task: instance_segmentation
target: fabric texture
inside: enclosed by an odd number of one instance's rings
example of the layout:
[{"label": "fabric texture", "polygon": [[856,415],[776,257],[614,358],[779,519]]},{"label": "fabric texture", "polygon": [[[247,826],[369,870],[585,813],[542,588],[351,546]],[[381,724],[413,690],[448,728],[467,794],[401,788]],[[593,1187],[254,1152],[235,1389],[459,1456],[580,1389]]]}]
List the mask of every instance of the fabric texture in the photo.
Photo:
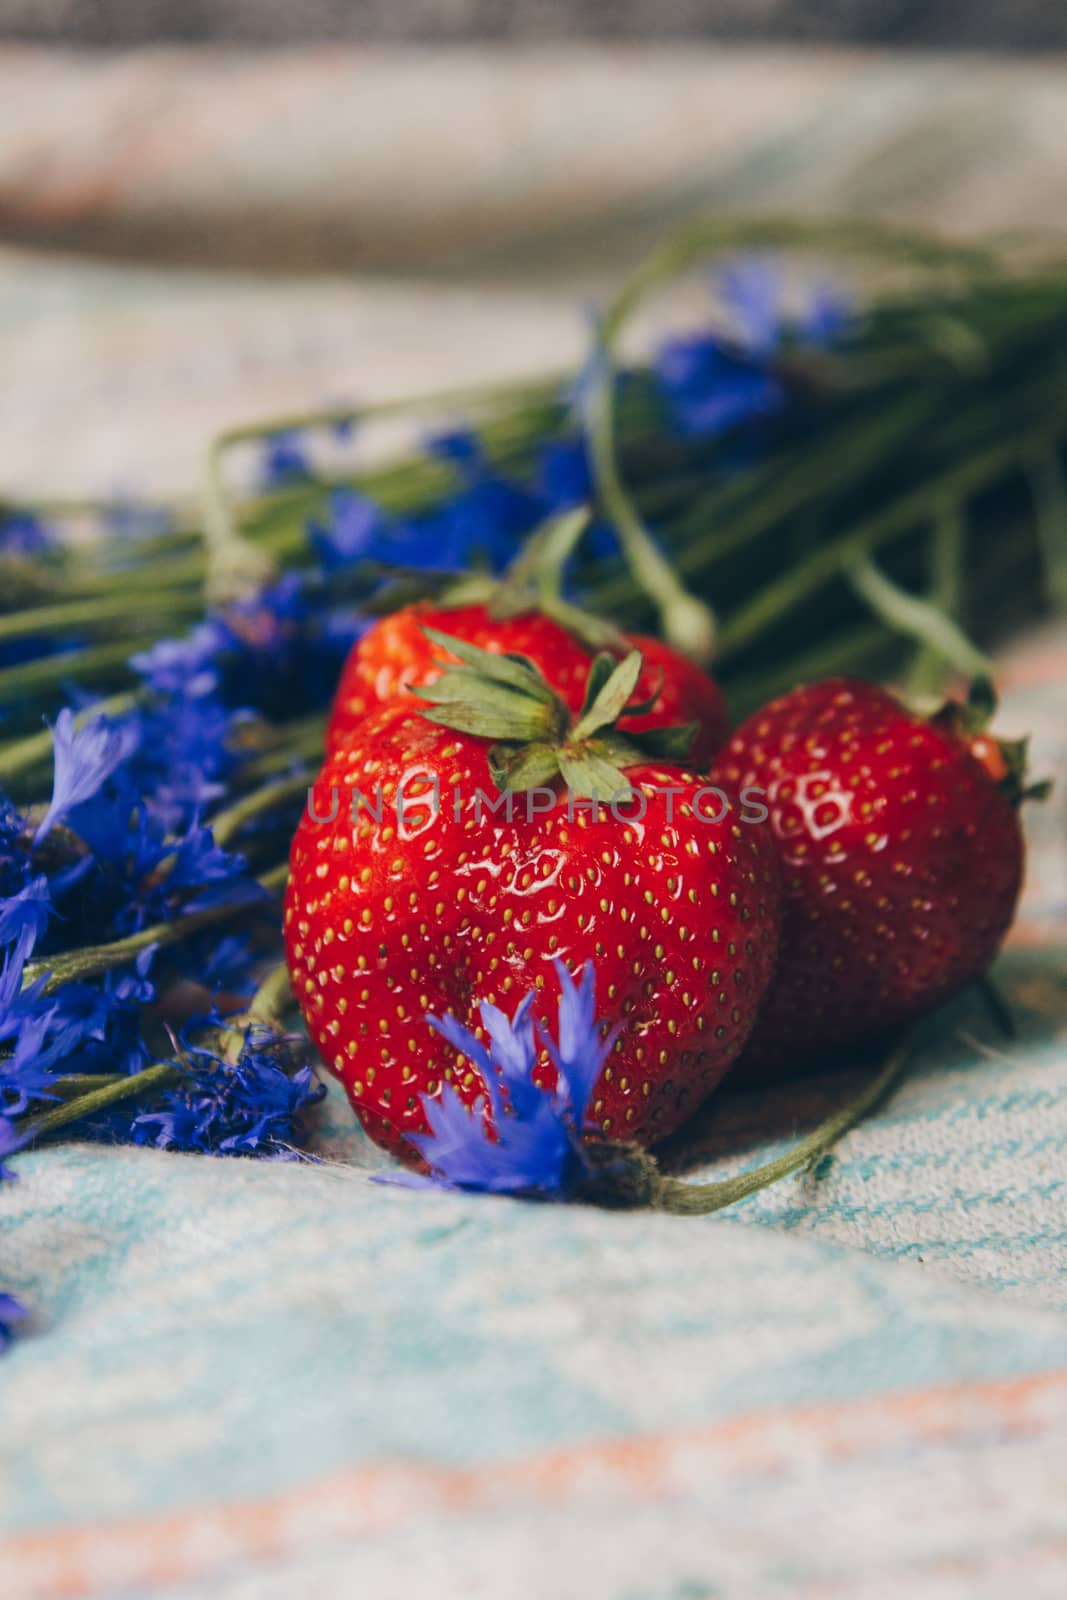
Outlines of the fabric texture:
[{"label": "fabric texture", "polygon": [[[946,1011],[912,1078],[824,1164],[716,1217],[673,1218],[389,1190],[368,1181],[382,1160],[333,1091],[316,1124],[320,1163],[274,1165],[79,1144],[26,1153],[0,1196],[0,1284],[33,1307],[32,1321],[0,1364],[0,1597],[4,1600],[505,1600],[899,1600],[1059,1600],[1067,1590],[1067,757],[1067,636],[1053,628],[1022,641],[1004,660],[1004,731],[1033,733],[1033,771],[1056,778],[1054,799],[1027,815],[1031,857],[1024,911],[996,973],[1018,1016],[1017,1038],[1004,1040],[973,996]],[[105,247],[188,238],[188,255],[252,236],[268,262],[273,212],[303,201],[307,238],[365,241],[364,262],[418,261],[437,239],[506,269],[499,282],[444,286],[338,278],[269,282],[54,260],[9,248],[0,255],[0,485],[27,493],[188,489],[215,426],[341,396],[392,393],[572,361],[582,347],[581,286],[639,254],[643,237],[708,204],[855,206],[975,228],[1054,215],[1063,180],[1060,80],[1038,67],[1024,80],[943,61],[850,66],[800,57],[775,77],[764,61],[684,62],[661,79],[606,56],[563,98],[543,61],[512,68],[409,64],[393,79],[380,61],[349,94],[354,66],[321,55],[192,74],[187,58],[83,62],[0,56],[0,181],[10,236]],[[722,1094],[686,1139],[685,1173],[696,1182],[776,1153],[857,1086],[826,1076],[761,1096]],[[506,272],[548,264],[562,238],[590,244],[588,277],[520,289]],[[406,103],[426,116],[406,145],[384,114]],[[900,157],[919,148],[919,191],[901,207]],[[493,166],[504,105],[520,131]]]},{"label": "fabric texture", "polygon": [[[1030,886],[1021,921],[996,973],[1018,1016],[1018,1037],[1006,1043],[970,996],[947,1010],[916,1071],[885,1108],[849,1135],[827,1168],[789,1180],[718,1217],[683,1219],[389,1190],[368,1181],[381,1162],[335,1091],[319,1117],[319,1164],[274,1165],[77,1145],[21,1157],[19,1184],[6,1186],[2,1258],[6,1282],[35,1307],[34,1323],[0,1368],[0,1562],[5,1600],[111,1597],[533,1597],[555,1600],[686,1600],[718,1594],[977,1597],[1062,1595],[1067,1566],[1067,993],[1062,809],[1067,771],[1061,704],[1067,642],[1053,634],[1025,645],[1007,664],[1006,729],[1034,729],[1034,769],[1058,776],[1059,794],[1031,828]],[[780,1091],[713,1100],[687,1147],[694,1182],[774,1153],[856,1085],[826,1076]]]}]

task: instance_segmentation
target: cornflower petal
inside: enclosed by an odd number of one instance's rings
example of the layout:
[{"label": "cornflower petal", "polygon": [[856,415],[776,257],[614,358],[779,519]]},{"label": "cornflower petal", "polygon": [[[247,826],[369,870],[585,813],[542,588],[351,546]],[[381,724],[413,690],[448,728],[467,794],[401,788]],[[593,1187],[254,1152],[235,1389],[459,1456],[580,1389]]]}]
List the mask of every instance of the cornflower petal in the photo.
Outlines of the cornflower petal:
[{"label": "cornflower petal", "polygon": [[114,720],[101,715],[93,718],[79,729],[75,728],[73,715],[68,707],[59,712],[53,729],[54,777],[51,803],[34,836],[34,843],[39,844],[58,821],[77,805],[94,797],[104,784],[133,753],[140,743],[141,733],[139,720],[135,718]]}]

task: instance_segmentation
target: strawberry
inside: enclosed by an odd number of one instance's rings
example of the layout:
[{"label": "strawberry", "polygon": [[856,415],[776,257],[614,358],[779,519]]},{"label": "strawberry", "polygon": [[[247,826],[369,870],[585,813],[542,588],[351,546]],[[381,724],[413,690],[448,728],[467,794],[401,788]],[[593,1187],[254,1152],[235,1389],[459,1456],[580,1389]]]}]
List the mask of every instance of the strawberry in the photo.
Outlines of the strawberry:
[{"label": "strawberry", "polygon": [[711,779],[728,790],[754,784],[764,789],[779,860],[782,891],[782,932],[778,969],[736,1079],[770,1075],[834,1053],[920,1016],[985,971],[1012,920],[1021,882],[1023,846],[1015,805],[993,775],[1007,771],[1000,749],[983,735],[972,752],[963,707],[950,708],[930,722],[911,714],[891,694],[863,682],[835,679],[800,687],[769,704],[740,726],[717,762]]},{"label": "strawberry", "polygon": [[[532,990],[542,1022],[554,1014],[560,991],[557,961],[574,975],[590,959],[596,966],[601,1028],[620,1030],[590,1100],[590,1117],[600,1135],[644,1143],[668,1134],[713,1089],[745,1042],[772,969],[778,928],[775,870],[768,830],[727,807],[692,770],[648,753],[672,746],[670,734],[622,735],[613,724],[643,670],[636,650],[617,665],[606,655],[593,661],[583,715],[576,721],[531,663],[439,636],[436,642],[465,663],[417,692],[429,708],[399,698],[366,716],[328,759],[294,838],[285,912],[287,960],[312,1039],[343,1083],[368,1133],[399,1156],[416,1159],[409,1137],[427,1131],[424,1106],[450,1082],[468,1106],[484,1093],[477,1068],[427,1025],[426,1015],[450,1016],[484,1040],[480,1001],[510,1012]],[[551,1086],[554,1068],[542,1049],[535,1080]],[[593,794],[616,797],[614,807],[593,804]]]},{"label": "strawberry", "polygon": [[[442,651],[432,645],[423,628],[439,630],[491,652],[522,655],[536,664],[569,710],[580,711],[592,654],[573,632],[541,611],[532,610],[497,621],[483,603],[443,609],[422,602],[402,609],[376,623],[353,647],[342,673],[327,733],[327,751],[345,742],[364,717],[411,686],[431,684],[440,674]],[[655,702],[644,714],[624,717],[621,727],[632,732],[695,722],[697,731],[687,758],[692,766],[704,771],[727,735],[725,704],[719,687],[694,663],[661,640],[635,634],[622,637],[613,652],[620,658],[628,648],[639,648],[645,665],[635,690],[638,700]]]}]

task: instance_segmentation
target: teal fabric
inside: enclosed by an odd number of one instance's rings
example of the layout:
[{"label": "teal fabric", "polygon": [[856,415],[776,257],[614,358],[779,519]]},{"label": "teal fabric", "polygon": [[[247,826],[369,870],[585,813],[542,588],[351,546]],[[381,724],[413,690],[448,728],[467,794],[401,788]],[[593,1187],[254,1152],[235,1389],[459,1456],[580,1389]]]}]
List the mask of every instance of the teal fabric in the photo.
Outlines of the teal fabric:
[{"label": "teal fabric", "polygon": [[[719,1216],[687,1219],[394,1190],[369,1181],[382,1162],[335,1089],[318,1115],[315,1163],[270,1164],[78,1145],[25,1153],[3,1195],[0,1279],[33,1307],[33,1322],[0,1366],[0,1594],[18,1600],[74,1594],[127,1596],[512,1595],[617,1600],[774,1592],[784,1576],[806,1594],[1003,1594],[1005,1551],[1027,1552],[1016,1593],[1063,1593],[1067,1522],[1067,970],[1061,938],[1061,820],[1055,811],[1037,821],[1030,891],[1017,937],[995,974],[1016,1012],[1018,1037],[1003,1040],[977,996],[964,997],[937,1019],[913,1076],[817,1173],[797,1176]],[[695,1182],[768,1157],[857,1087],[855,1078],[826,1077],[769,1093],[714,1100],[673,1154]],[[1013,706],[1038,729],[1039,759],[1056,769],[1062,733],[1047,687],[1021,691]],[[951,1588],[958,1562],[970,1563],[969,1587]]]}]

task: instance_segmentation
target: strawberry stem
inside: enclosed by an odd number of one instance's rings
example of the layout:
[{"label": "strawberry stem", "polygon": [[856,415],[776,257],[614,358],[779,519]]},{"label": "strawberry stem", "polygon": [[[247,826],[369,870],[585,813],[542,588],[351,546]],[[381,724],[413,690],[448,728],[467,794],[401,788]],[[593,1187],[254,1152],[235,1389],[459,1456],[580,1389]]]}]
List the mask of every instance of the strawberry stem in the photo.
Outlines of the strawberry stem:
[{"label": "strawberry stem", "polygon": [[1028,476],[1035,507],[1037,531],[1042,553],[1046,595],[1051,608],[1058,612],[1067,611],[1067,488],[1056,438],[1053,434],[1039,446],[1028,466]]},{"label": "strawberry stem", "polygon": [[593,1144],[584,1147],[591,1175],[575,1196],[604,1206],[644,1206],[678,1215],[702,1215],[721,1210],[817,1162],[896,1087],[915,1058],[912,1043],[909,1039],[894,1046],[880,1069],[856,1096],[825,1120],[785,1154],[738,1176],[705,1184],[693,1184],[662,1174],[653,1156],[629,1146]]},{"label": "strawberry stem", "polygon": [[589,405],[588,443],[599,499],[618,536],[625,559],[635,580],[658,609],[663,636],[674,646],[699,663],[706,664],[714,654],[717,621],[709,605],[689,592],[681,581],[674,565],[661,551],[644,524],[624,486],[619,471],[614,442],[614,375],[606,348],[602,352],[604,366]]},{"label": "strawberry stem", "polygon": [[[164,945],[174,943],[201,929],[236,917],[263,904],[261,900],[238,900],[182,914],[170,922],[155,924],[123,938],[26,963],[22,985],[26,987],[44,977],[43,993],[53,993],[65,983],[99,975],[129,963],[139,954],[153,944]],[[283,863],[263,874],[257,880],[260,886],[270,894],[280,893],[288,879],[288,863]]]},{"label": "strawberry stem", "polygon": [[868,556],[863,555],[848,566],[847,575],[854,590],[888,626],[919,641],[967,678],[991,677],[994,670],[992,662],[974,646],[954,621],[936,604],[907,592],[891,580]]},{"label": "strawberry stem", "polygon": [[[73,1123],[108,1110],[126,1101],[139,1098],[180,1081],[183,1070],[183,1061],[180,1057],[156,1063],[135,1074],[100,1078],[84,1092],[76,1093],[55,1108],[36,1117],[20,1129],[20,1138],[26,1146]],[[220,1057],[229,1062],[237,1061],[247,1030],[254,1025],[279,1026],[290,991],[288,972],[284,963],[280,963],[270,971],[253,996],[246,1012],[225,1027],[212,1030],[206,1037],[217,1037]],[[66,1080],[72,1084],[78,1081],[93,1082],[89,1074],[80,1080]]]},{"label": "strawberry stem", "polygon": [[676,1214],[695,1215],[713,1212],[735,1203],[816,1162],[833,1148],[840,1139],[895,1088],[912,1062],[913,1054],[910,1042],[904,1042],[894,1048],[876,1075],[851,1101],[820,1124],[788,1152],[774,1160],[735,1177],[707,1184],[693,1185],[677,1179],[661,1176],[650,1201],[654,1208]]}]

